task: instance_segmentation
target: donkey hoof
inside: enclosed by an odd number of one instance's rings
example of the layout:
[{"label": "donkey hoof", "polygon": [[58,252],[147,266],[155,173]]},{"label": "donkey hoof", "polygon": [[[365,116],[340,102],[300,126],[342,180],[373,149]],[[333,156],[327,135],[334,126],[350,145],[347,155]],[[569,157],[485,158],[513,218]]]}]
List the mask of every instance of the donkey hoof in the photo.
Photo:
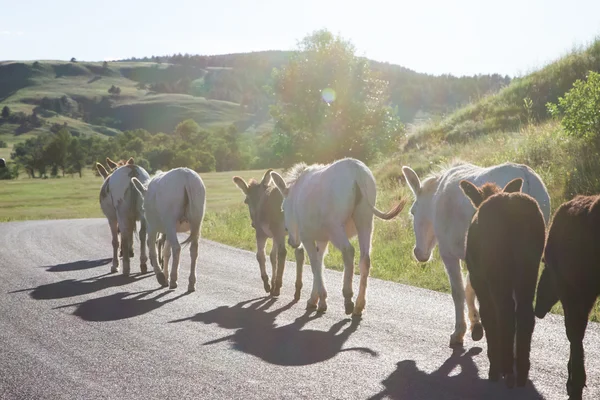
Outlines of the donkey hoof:
[{"label": "donkey hoof", "polygon": [[163,287],[169,286],[168,285],[168,283],[166,278],[165,278],[164,274],[160,273],[159,272],[156,276],[158,283]]},{"label": "donkey hoof", "polygon": [[512,389],[515,385],[515,378],[514,374],[510,373],[508,374],[506,374],[504,378],[505,379],[505,383],[507,387],[507,388]]},{"label": "donkey hoof", "polygon": [[144,274],[148,272],[147,264],[145,263],[141,263],[140,266],[141,273]]},{"label": "donkey hoof", "polygon": [[125,277],[129,277],[130,275],[130,271],[128,270],[123,270],[122,275]]},{"label": "donkey hoof", "polygon": [[297,289],[294,295],[294,300],[297,301],[300,299],[301,295],[301,291]]},{"label": "donkey hoof", "polygon": [[326,312],[328,307],[327,307],[326,303],[325,305],[319,305],[317,309],[317,313],[324,313]]},{"label": "donkey hoof", "polygon": [[170,282],[169,287],[169,289],[176,289],[178,285],[177,286],[177,282],[172,282],[174,281]]},{"label": "donkey hoof", "polygon": [[354,305],[353,301],[349,300],[351,301],[347,301],[344,303],[345,307],[345,314],[348,315],[352,314],[354,311]]},{"label": "donkey hoof", "polygon": [[271,291],[271,287],[268,282],[264,282],[264,290],[268,293],[272,292]]},{"label": "donkey hoof", "polygon": [[119,271],[118,266],[113,266],[110,271],[111,273],[115,273]]},{"label": "donkey hoof", "polygon": [[516,385],[518,387],[525,387],[527,383],[527,376],[517,376]]},{"label": "donkey hoof", "polygon": [[271,291],[271,296],[276,297],[280,296],[280,288],[276,287],[273,287]]},{"label": "donkey hoof", "polygon": [[451,336],[450,340],[449,347],[454,348],[463,346],[463,335],[461,334],[453,333]]},{"label": "donkey hoof", "polygon": [[130,258],[131,257],[134,257],[134,252],[132,249],[129,253]]},{"label": "donkey hoof", "polygon": [[473,325],[471,334],[472,338],[472,340],[477,341],[481,340],[483,337],[484,332],[483,329],[482,324],[478,322]]},{"label": "donkey hoof", "polygon": [[309,301],[308,301],[306,306],[306,310],[308,311],[312,311],[317,309],[317,304],[314,304]]},{"label": "donkey hoof", "polygon": [[195,285],[189,285],[188,287],[188,291],[189,293],[194,292],[195,292],[196,288]]}]

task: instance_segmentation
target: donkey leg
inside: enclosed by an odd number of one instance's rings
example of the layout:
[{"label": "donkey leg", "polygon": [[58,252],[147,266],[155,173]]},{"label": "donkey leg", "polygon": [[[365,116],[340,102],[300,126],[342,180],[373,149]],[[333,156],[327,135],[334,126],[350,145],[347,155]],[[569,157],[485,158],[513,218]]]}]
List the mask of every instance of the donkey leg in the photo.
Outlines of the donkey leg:
[{"label": "donkey leg", "polygon": [[331,235],[331,240],[334,246],[340,250],[342,254],[344,266],[343,279],[343,284],[342,293],[344,298],[345,314],[351,314],[356,309],[352,299],[353,295],[353,287],[354,265],[355,250],[348,239],[345,229],[341,227],[335,230]]},{"label": "donkey leg", "polygon": [[449,256],[441,256],[446,268],[447,273],[450,281],[453,301],[455,306],[455,329],[450,338],[450,347],[459,346],[463,345],[463,338],[466,331],[466,324],[464,312],[465,302],[465,291],[462,274],[460,268],[460,264],[459,259]]},{"label": "donkey leg", "polygon": [[167,240],[165,234],[164,236],[163,234],[162,241],[163,242],[159,241],[159,249],[162,245],[163,249],[162,251],[163,255],[162,262],[163,268],[162,272],[167,283],[169,280],[169,263],[171,255],[171,243]]},{"label": "donkey leg", "polygon": [[516,386],[521,387],[525,386],[528,378],[530,367],[530,360],[531,340],[535,325],[535,317],[532,303],[533,299],[533,291],[530,298],[519,299],[517,304],[516,317],[517,322],[516,343],[516,358],[517,380]]},{"label": "donkey leg", "polygon": [[[275,295],[277,284],[276,285],[277,265],[277,246],[278,248],[277,242],[273,239],[272,248],[269,255],[270,261],[272,267],[271,284],[271,289],[270,294],[273,296],[277,296]],[[277,293],[278,297],[279,293]]]},{"label": "donkey leg", "polygon": [[479,297],[481,318],[485,333],[487,344],[487,353],[490,366],[488,373],[488,379],[493,382],[499,381],[501,367],[500,366],[499,350],[500,342],[500,332],[498,332],[498,325],[496,315],[492,298],[488,289],[484,287],[479,291],[480,295]]},{"label": "donkey leg", "polygon": [[198,256],[199,240],[198,235],[195,235],[192,240],[190,247],[190,256],[191,260],[189,281],[188,288],[188,292],[194,292],[196,288],[196,265]]},{"label": "donkey leg", "polygon": [[266,272],[266,260],[265,249],[267,238],[265,235],[256,233],[256,239],[257,249],[256,258],[259,264],[260,272],[264,287],[264,289],[268,294],[271,290],[269,283],[269,278]]},{"label": "donkey leg", "polygon": [[180,245],[175,231],[171,232],[167,232],[167,241],[171,242],[172,262],[171,270],[170,275],[170,281],[169,288],[173,289],[177,288],[178,273],[180,261],[181,245]]},{"label": "donkey leg", "polygon": [[129,276],[130,272],[130,252],[126,250],[130,248],[133,237],[133,232],[131,231],[132,227],[130,226],[125,226],[125,224],[119,224],[121,228],[121,247],[123,250],[123,267],[122,274],[125,276]]},{"label": "donkey leg", "polygon": [[148,259],[146,245],[147,228],[145,219],[143,217],[140,222],[139,241],[140,239],[140,270],[144,275],[147,271],[147,261]]},{"label": "donkey leg", "polygon": [[565,324],[567,336],[570,343],[570,355],[568,367],[569,375],[567,383],[567,391],[570,399],[581,399],[583,390],[586,385],[586,375],[584,361],[584,354],[583,341],[588,322],[588,316],[594,303],[595,299],[591,301],[584,300],[578,301],[577,297],[572,297],[574,293],[570,293],[570,296],[564,296],[567,301],[563,303],[565,318]]},{"label": "donkey leg", "polygon": [[296,269],[296,274],[295,293],[294,298],[297,302],[300,298],[301,294],[301,290],[303,286],[302,279],[303,270],[304,262],[304,250],[301,246],[300,248],[295,249]]},{"label": "donkey leg", "polygon": [[465,293],[468,312],[469,320],[470,320],[471,336],[474,341],[478,341],[482,339],[483,335],[483,327],[481,323],[479,313],[475,304],[476,294],[471,284],[470,278],[470,274],[467,274],[467,281],[465,289]]},{"label": "donkey leg", "polygon": [[501,371],[504,376],[506,387],[513,388],[515,384],[514,365],[515,317],[515,303],[513,297],[513,289],[506,287],[502,289],[494,285],[494,289],[499,289],[504,292],[496,294],[497,304],[497,314],[499,325],[499,330],[501,347],[499,351],[501,355]]},{"label": "donkey leg", "polygon": [[314,242],[303,242],[304,247],[308,255],[311,265],[311,269],[313,273],[313,285],[310,297],[307,301],[307,310],[313,310],[317,308],[317,304],[319,300],[319,291],[321,283],[320,281],[321,277],[319,273],[320,266],[319,262],[320,258],[319,253],[320,250]]},{"label": "donkey leg", "polygon": [[119,266],[119,258],[118,254],[119,248],[119,242],[118,225],[116,220],[109,220],[109,225],[111,232],[112,237],[113,257],[113,261],[111,269],[111,272],[118,272]]},{"label": "donkey leg", "polygon": [[318,288],[319,300],[317,310],[317,312],[324,312],[328,309],[326,298],[327,300],[327,292],[324,281],[324,259],[326,252],[327,254],[328,241],[320,241],[316,243],[317,247],[317,264],[318,268],[316,270],[318,279],[319,289]]},{"label": "donkey leg", "polygon": [[167,280],[166,280],[162,270],[159,265],[157,254],[157,249],[156,245],[157,237],[157,232],[151,229],[148,229],[148,248],[150,256],[150,260],[157,280],[161,286],[167,286]]}]

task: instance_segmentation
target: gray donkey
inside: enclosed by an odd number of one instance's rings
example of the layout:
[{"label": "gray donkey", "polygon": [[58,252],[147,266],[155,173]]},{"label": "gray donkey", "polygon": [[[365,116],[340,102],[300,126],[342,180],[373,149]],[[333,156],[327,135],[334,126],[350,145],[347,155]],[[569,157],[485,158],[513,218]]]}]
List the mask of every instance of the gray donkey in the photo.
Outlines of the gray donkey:
[{"label": "gray donkey", "polygon": [[[279,296],[281,287],[287,251],[286,246],[286,233],[282,208],[283,197],[275,185],[271,184],[271,168],[264,175],[261,182],[251,179],[246,183],[240,176],[234,176],[233,181],[242,191],[246,196],[245,202],[248,206],[252,223],[256,236],[257,251],[256,255],[265,291],[274,296]],[[304,249],[300,247],[295,249],[296,267],[295,300],[299,300],[302,286],[302,275],[304,260]],[[266,271],[266,261],[265,248],[268,237],[273,239],[273,245],[270,254],[270,259],[272,266],[272,272],[271,285],[269,285],[269,278]]]}]

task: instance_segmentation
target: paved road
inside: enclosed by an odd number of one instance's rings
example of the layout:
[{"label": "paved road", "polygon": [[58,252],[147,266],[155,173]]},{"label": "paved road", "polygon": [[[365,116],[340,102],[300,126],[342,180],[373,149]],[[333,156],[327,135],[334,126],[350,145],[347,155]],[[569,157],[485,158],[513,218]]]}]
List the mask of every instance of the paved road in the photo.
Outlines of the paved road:
[{"label": "paved road", "polygon": [[[532,398],[565,399],[566,365],[569,348],[561,318],[551,315],[537,323],[533,343],[531,383],[527,388],[508,390],[501,384],[487,383],[486,342],[465,341],[465,348],[456,352],[446,346],[454,323],[451,296],[371,278],[366,312],[361,321],[352,321],[343,314],[340,272],[325,272],[331,301],[325,316],[306,315],[303,307],[313,280],[309,268],[305,268],[303,297],[297,305],[289,301],[293,298],[293,267],[289,265],[280,299],[265,298],[253,254],[204,240],[200,246],[198,291],[185,295],[189,255],[185,248],[179,290],[159,289],[153,274],[138,275],[137,251],[131,279],[109,274],[111,249],[108,227],[104,219],[58,221],[36,221],[0,224],[0,398],[5,399],[256,399],[300,398],[377,399],[499,399]],[[586,399],[600,399],[600,325],[590,325],[585,340],[588,387],[584,393]]]}]

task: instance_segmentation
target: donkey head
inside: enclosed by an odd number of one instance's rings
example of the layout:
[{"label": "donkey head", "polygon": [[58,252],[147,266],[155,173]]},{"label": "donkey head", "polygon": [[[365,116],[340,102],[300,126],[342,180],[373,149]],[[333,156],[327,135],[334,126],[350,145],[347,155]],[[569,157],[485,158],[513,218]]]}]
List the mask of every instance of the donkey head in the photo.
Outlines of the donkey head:
[{"label": "donkey head", "polygon": [[248,205],[250,214],[252,227],[255,229],[260,226],[259,215],[258,208],[259,210],[259,205],[268,188],[271,181],[271,174],[272,169],[268,169],[265,173],[260,183],[253,179],[251,179],[247,182],[242,178],[238,176],[233,176],[233,181],[246,196],[244,203]]},{"label": "donkey head", "polygon": [[460,181],[460,187],[476,209],[487,199],[497,193],[514,193],[521,192],[523,182],[523,178],[515,178],[506,184],[506,186],[502,190],[494,183],[488,182],[479,188],[469,181],[463,180]]}]

